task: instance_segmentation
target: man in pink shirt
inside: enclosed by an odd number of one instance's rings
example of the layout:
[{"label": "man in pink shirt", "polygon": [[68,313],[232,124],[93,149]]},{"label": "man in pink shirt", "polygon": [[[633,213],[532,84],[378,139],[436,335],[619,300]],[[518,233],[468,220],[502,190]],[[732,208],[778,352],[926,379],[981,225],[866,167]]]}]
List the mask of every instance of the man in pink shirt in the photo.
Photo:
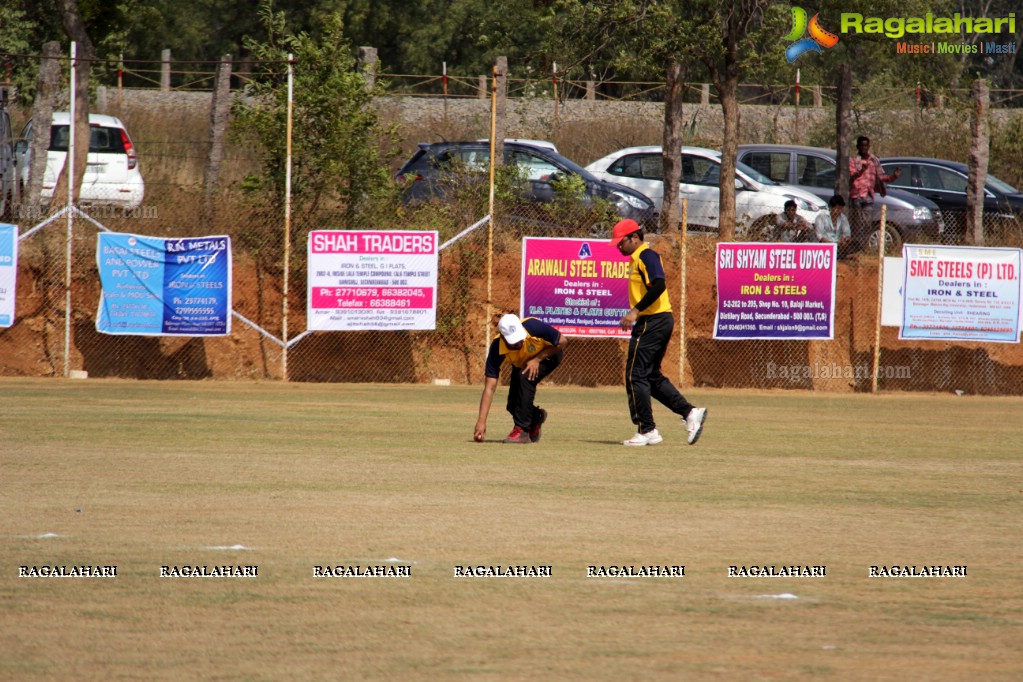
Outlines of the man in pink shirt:
[{"label": "man in pink shirt", "polygon": [[878,158],[870,152],[870,138],[860,135],[857,140],[857,155],[851,158],[849,163],[852,234],[857,248],[863,248],[871,231],[871,226],[875,193],[885,197],[886,191],[884,183],[896,180],[899,176],[901,169],[897,167],[892,175],[885,175]]}]

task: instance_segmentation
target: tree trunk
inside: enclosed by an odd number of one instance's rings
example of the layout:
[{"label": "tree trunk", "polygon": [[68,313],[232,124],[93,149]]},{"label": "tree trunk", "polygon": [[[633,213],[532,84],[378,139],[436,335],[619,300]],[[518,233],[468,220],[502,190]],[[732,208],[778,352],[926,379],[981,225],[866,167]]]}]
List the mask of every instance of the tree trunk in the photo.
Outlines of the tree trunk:
[{"label": "tree trunk", "polygon": [[971,142],[968,160],[968,179],[966,195],[966,220],[965,237],[966,243],[981,246],[985,241],[983,221],[984,203],[984,186],[986,182],[989,154],[989,114],[990,94],[987,82],[983,79],[976,79],[972,87],[973,111],[971,117]]},{"label": "tree trunk", "polygon": [[218,184],[225,148],[225,143],[231,103],[230,83],[232,67],[230,55],[223,55],[217,69],[216,84],[213,94],[210,113],[210,142],[204,174],[204,191],[203,218],[206,223],[213,220],[213,198]]},{"label": "tree trunk", "polygon": [[19,212],[20,217],[34,222],[41,220],[41,192],[50,141],[50,124],[60,84],[60,43],[56,41],[45,43],[37,83],[37,91],[32,114],[34,132],[30,152],[31,163],[28,172],[28,178]]},{"label": "tree trunk", "polygon": [[682,67],[680,63],[674,62],[667,67],[662,157],[663,165],[663,202],[660,217],[660,233],[669,234],[680,229],[681,209],[680,196],[682,129]]},{"label": "tree trunk", "polygon": [[[76,103],[75,119],[72,123],[75,127],[75,150],[74,159],[68,159],[73,165],[75,185],[72,189],[72,201],[76,202],[80,193],[81,180],[86,168],[90,140],[89,119],[89,75],[95,51],[77,6],[77,0],[58,0],[58,8],[63,26],[68,37],[76,43],[76,59],[74,64],[76,83],[75,91]],[[69,165],[66,161],[58,177],[50,207],[60,206],[66,203]]]},{"label": "tree trunk", "polygon": [[845,198],[849,198],[849,171],[848,164],[849,160],[848,149],[851,144],[852,80],[851,68],[847,63],[840,66],[836,110],[836,133],[835,144],[837,165],[835,183],[835,193],[841,195]]},{"label": "tree trunk", "polygon": [[495,157],[493,161],[495,167],[503,166],[503,152],[506,127],[507,87],[508,61],[506,56],[498,56],[495,62],[496,97],[495,108],[495,132],[493,144]]},{"label": "tree trunk", "polygon": [[723,113],[723,138],[719,185],[719,232],[721,241],[734,241],[736,234],[736,198],[735,191],[737,151],[740,114],[737,99],[738,77],[731,74],[716,83]]}]

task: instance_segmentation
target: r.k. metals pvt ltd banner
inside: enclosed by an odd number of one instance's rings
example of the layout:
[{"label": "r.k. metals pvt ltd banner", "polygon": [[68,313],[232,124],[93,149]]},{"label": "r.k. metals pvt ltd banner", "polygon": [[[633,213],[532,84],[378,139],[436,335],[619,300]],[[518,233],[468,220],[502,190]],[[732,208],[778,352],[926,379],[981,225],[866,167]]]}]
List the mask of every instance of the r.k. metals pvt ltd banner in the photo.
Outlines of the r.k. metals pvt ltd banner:
[{"label": "r.k. metals pvt ltd banner", "polygon": [[222,336],[230,334],[232,306],[231,285],[232,260],[230,238],[226,236],[169,239],[121,233],[102,232],[97,235],[97,262],[101,285],[101,292],[96,322],[97,331],[111,335],[176,336]]}]

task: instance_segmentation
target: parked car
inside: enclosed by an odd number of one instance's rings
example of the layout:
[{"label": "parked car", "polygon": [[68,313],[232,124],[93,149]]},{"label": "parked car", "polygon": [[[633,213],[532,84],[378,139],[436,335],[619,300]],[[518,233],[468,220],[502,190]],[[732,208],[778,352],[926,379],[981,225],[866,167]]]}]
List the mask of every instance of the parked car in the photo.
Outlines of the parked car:
[{"label": "parked car", "polygon": [[[889,185],[926,198],[936,203],[944,213],[946,222],[954,233],[961,235],[965,231],[966,191],[969,170],[965,163],[940,159],[912,157],[887,157],[881,159],[882,168],[890,175],[897,166],[901,168],[900,177]],[[1004,222],[1015,225],[1023,219],[1023,193],[1007,183],[989,174],[984,187],[984,206],[985,220],[997,223]]]},{"label": "parked car", "polygon": [[[736,213],[738,234],[752,238],[773,232],[775,217],[783,212],[785,202],[790,199],[796,201],[799,214],[812,223],[820,211],[826,210],[826,203],[813,193],[791,186],[781,185],[742,163],[738,163],[736,173]],[[719,215],[719,203],[720,152],[703,147],[681,147],[682,165],[680,196],[688,199],[687,224],[710,231],[718,229]],[[626,185],[649,196],[659,212],[663,205],[663,171],[662,148],[658,146],[640,146],[621,149],[587,165],[587,169],[598,177]]]},{"label": "parked car", "polygon": [[[798,186],[827,200],[835,193],[836,152],[827,148],[792,145],[764,144],[739,144],[738,159],[776,181]],[[886,206],[886,251],[900,252],[903,242],[929,242],[942,240],[945,230],[943,215],[937,204],[928,199],[890,186],[886,197],[876,197],[873,218],[874,230],[863,240],[867,249],[877,249],[877,238],[880,221],[881,206]]]},{"label": "parked car", "polygon": [[[89,114],[90,129],[89,150],[86,169],[82,178],[79,200],[85,204],[115,205],[127,209],[137,208],[144,199],[144,183],[140,170],[136,150],[124,125],[118,118],[100,114]],[[41,195],[45,199],[51,199],[58,178],[66,160],[70,135],[70,114],[66,112],[54,112],[49,132],[49,144]],[[16,156],[20,180],[23,187],[27,185],[31,158],[31,142],[37,133],[34,121],[30,120],[26,125],[16,145]]]},{"label": "parked car", "polygon": [[14,161],[14,140],[9,113],[4,107],[0,100],[0,220],[5,219],[13,208],[14,184],[16,180],[16,169]]},{"label": "parked car", "polygon": [[[594,206],[601,200],[613,205],[621,218],[632,218],[648,229],[656,229],[654,203],[640,192],[618,184],[603,181],[548,146],[526,141],[505,141],[504,146],[504,164],[518,166],[526,183],[519,193],[530,203],[545,203],[554,201],[558,197],[557,180],[574,177],[581,179],[584,185],[580,202],[584,206]],[[490,151],[489,141],[420,143],[418,149],[396,174],[396,180],[403,188],[403,198],[406,204],[449,196],[453,189],[452,178],[460,171],[469,174],[470,180],[482,182],[489,167]],[[479,173],[478,178],[472,178],[473,171]],[[597,232],[607,226],[598,226]]]}]

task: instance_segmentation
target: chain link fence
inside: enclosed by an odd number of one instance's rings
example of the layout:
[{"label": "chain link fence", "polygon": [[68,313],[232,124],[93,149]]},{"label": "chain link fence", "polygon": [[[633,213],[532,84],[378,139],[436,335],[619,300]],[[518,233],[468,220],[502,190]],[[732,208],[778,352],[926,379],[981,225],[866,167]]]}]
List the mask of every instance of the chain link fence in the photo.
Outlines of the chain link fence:
[{"label": "chain link fence", "polygon": [[[225,181],[208,211],[200,174],[207,143],[207,113],[199,109],[170,126],[151,114],[126,115],[146,182],[145,202],[131,209],[85,204],[68,219],[65,214],[21,221],[15,322],[0,332],[0,374],[7,376],[65,376],[65,369],[97,378],[257,380],[316,382],[377,382],[481,384],[486,347],[500,313],[519,312],[523,237],[605,238],[616,217],[612,207],[563,198],[543,203],[525,201],[514,190],[499,194],[492,224],[480,223],[489,210],[486,188],[472,182],[441,200],[407,205],[397,202],[354,224],[340,207],[318,206],[295,217],[291,227],[291,259],[284,264],[284,227],[279,213],[268,209],[245,190],[245,178],[255,170],[252,156],[244,141],[234,140],[225,163]],[[714,340],[717,299],[715,272],[717,201],[691,200],[687,234],[650,234],[648,240],[663,259],[679,329],[664,361],[664,373],[681,386],[859,392],[871,391],[875,378],[881,391],[958,391],[975,394],[1023,394],[1023,352],[1018,344],[899,340],[896,327],[878,327],[878,256],[871,246],[838,263],[833,341]],[[95,322],[100,292],[96,250],[97,234],[105,230],[168,238],[229,235],[233,244],[233,325],[225,337],[117,336],[98,333]],[[436,330],[425,331],[306,332],[306,238],[311,230],[438,230],[440,251]],[[548,382],[583,386],[617,385],[622,383],[627,340],[578,338],[571,341],[564,363]],[[988,235],[991,244],[1019,247],[1021,232],[1017,221],[992,215]],[[757,220],[740,211],[737,217],[738,238],[761,238]],[[944,214],[945,235],[963,234],[962,215]],[[290,283],[286,318],[284,302],[286,267]]]},{"label": "chain link fence", "polygon": [[[95,234],[103,229],[170,237],[195,237],[198,218],[170,224],[107,216],[98,221],[86,211],[73,219],[70,298],[66,297],[66,218],[62,216],[23,238],[20,247],[16,324],[0,332],[0,371],[7,376],[62,376],[64,365],[95,378],[283,380],[284,352],[288,352],[287,380],[321,382],[481,383],[485,348],[498,314],[518,310],[523,236],[569,236],[573,231],[560,221],[544,229],[496,214],[492,239],[485,224],[445,248],[440,254],[437,323],[434,331],[356,332],[314,332],[287,346],[282,318],[283,264],[275,225],[263,223],[245,207],[223,203],[207,234],[230,234],[234,251],[233,283],[235,320],[230,335],[223,338],[116,336],[96,332],[95,317],[100,296]],[[664,373],[683,386],[865,392],[873,388],[876,340],[880,338],[876,381],[880,390],[957,391],[972,394],[1023,394],[1023,355],[1018,344],[899,341],[896,328],[882,327],[878,336],[878,258],[867,249],[838,262],[834,340],[824,341],[715,340],[715,233],[696,233],[687,236],[650,234],[647,239],[662,256],[676,316],[684,316],[685,338],[678,334],[664,361]],[[553,383],[588,386],[615,385],[622,381],[627,341],[618,339],[573,338],[563,366],[548,380]],[[305,289],[300,285],[291,292],[288,323],[292,340],[305,330]],[[409,229],[422,228],[430,213],[450,206],[427,206],[409,216]],[[293,263],[291,281],[304,283],[304,269]],[[488,260],[492,260],[491,305],[487,306]],[[457,224],[440,235],[442,244],[459,231]],[[65,333],[70,340],[70,355],[64,356]]]}]

